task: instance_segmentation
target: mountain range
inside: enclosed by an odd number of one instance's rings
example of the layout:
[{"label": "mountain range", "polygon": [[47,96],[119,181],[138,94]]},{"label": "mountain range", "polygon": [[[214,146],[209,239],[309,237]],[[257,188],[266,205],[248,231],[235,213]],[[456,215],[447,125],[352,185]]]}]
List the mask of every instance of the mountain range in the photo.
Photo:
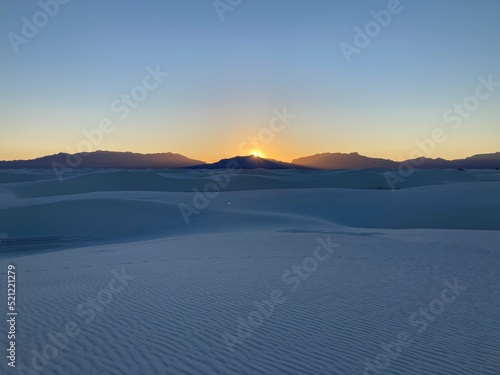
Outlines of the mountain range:
[{"label": "mountain range", "polygon": [[294,159],[291,164],[294,164],[319,169],[357,169],[380,168],[397,169],[402,163],[411,164],[414,168],[425,169],[446,169],[450,168],[465,169],[493,169],[500,168],[500,152],[489,154],[481,154],[472,156],[464,159],[448,160],[440,158],[433,159],[424,157],[402,161],[395,161],[387,159],[374,158],[366,157],[355,152],[350,154],[338,153],[325,153]]},{"label": "mountain range", "polygon": [[73,154],[61,153],[28,160],[0,161],[0,169],[19,169],[23,168],[32,169],[73,168],[116,168],[125,169],[166,168],[213,169],[224,169],[230,161],[241,169],[326,169],[359,169],[378,168],[397,169],[402,163],[411,164],[414,168],[425,169],[496,169],[500,168],[500,152],[475,155],[464,159],[448,160],[442,159],[420,158],[403,161],[394,161],[389,159],[373,158],[361,155],[356,152],[350,153],[323,153],[294,159],[291,163],[253,156],[238,156],[209,164],[200,160],[192,159],[179,154],[169,153],[144,154],[128,152],[97,151],[93,152]]},{"label": "mountain range", "polygon": [[94,152],[73,154],[61,153],[28,160],[0,161],[0,169],[17,169],[21,168],[36,169],[69,168],[108,168],[131,169],[156,168],[183,168],[203,164],[203,161],[188,158],[182,155],[174,153],[166,153],[144,154],[128,152],[96,151]]},{"label": "mountain range", "polygon": [[267,169],[311,169],[307,166],[295,165],[293,163],[289,163],[276,160],[258,157],[252,155],[250,156],[238,156],[231,158],[227,159],[223,159],[217,162],[209,164],[203,164],[190,167],[188,168],[193,169],[224,169],[231,165],[237,165],[238,168],[245,169],[260,169],[258,168]]}]

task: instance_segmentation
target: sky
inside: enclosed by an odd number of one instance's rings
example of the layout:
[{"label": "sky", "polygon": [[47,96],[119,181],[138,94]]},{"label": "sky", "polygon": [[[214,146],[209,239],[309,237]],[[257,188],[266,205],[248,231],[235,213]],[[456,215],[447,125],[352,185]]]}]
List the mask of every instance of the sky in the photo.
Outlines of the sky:
[{"label": "sky", "polygon": [[[500,0],[387,0],[314,0],[306,1],[284,0],[146,0],[142,1],[46,0],[25,2],[6,0],[0,4],[0,160],[27,159],[60,152],[107,150],[149,153],[172,152],[209,162],[258,150],[262,156],[283,160],[325,152],[356,152],[370,156],[404,160],[419,153],[428,157],[460,158],[476,154],[500,151],[500,83],[500,44]],[[439,142],[431,139],[437,128],[442,130]]]}]

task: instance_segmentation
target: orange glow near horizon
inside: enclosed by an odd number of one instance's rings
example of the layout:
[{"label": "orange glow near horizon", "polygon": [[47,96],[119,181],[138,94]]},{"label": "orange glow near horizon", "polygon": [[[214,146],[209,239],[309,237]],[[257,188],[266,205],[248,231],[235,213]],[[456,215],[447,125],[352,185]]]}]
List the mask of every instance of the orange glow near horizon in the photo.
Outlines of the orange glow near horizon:
[{"label": "orange glow near horizon", "polygon": [[[222,159],[237,156],[238,153],[222,153],[201,155],[203,154],[196,152],[191,153],[178,150],[152,150],[138,149],[112,148],[108,149],[103,147],[98,149],[119,152],[129,152],[146,154],[157,153],[166,153],[168,152],[177,153],[192,159],[196,159],[209,163],[216,162]],[[288,152],[266,154],[259,150],[252,150],[240,156],[252,155],[254,157],[274,159],[286,162],[290,162],[294,159],[321,153],[335,152],[344,153],[358,152],[355,150],[322,150],[318,151],[306,150],[303,152],[292,153]],[[18,152],[7,150],[12,152],[3,152],[0,156],[0,160],[26,160],[39,158],[44,156],[56,154],[60,152],[75,153],[78,151],[68,152],[71,150],[43,150],[37,149],[29,152]],[[396,154],[389,154],[382,152],[365,152],[361,151],[359,154],[370,157],[389,159],[396,161],[406,160],[409,157],[403,151]],[[473,150],[467,153],[451,153],[445,156],[439,155],[432,155],[431,158],[442,157],[449,160],[456,159],[460,159],[471,156],[475,154],[485,154],[498,152],[498,149],[491,148],[483,151]],[[91,151],[99,151],[97,149]]]},{"label": "orange glow near horizon", "polygon": [[[410,152],[416,151],[412,148],[405,149],[404,145],[393,149],[380,150],[369,147],[364,148],[359,145],[336,147],[330,147],[322,144],[317,148],[306,145],[302,147],[292,147],[291,145],[277,144],[275,148],[267,146],[265,152],[260,149],[248,149],[243,151],[233,150],[226,150],[222,148],[205,150],[201,147],[193,149],[183,149],[175,147],[170,147],[153,142],[147,146],[140,147],[136,145],[120,146],[112,144],[101,145],[90,151],[105,150],[119,152],[129,152],[146,154],[171,152],[180,154],[186,157],[209,163],[216,162],[222,159],[237,156],[245,156],[252,155],[256,157],[274,159],[290,163],[293,159],[323,153],[346,153],[357,152],[363,156],[388,159],[399,161],[410,159]],[[25,144],[25,149],[21,148],[15,143],[8,144],[0,139],[0,160],[23,160],[34,159],[63,152],[68,153],[78,153],[77,147],[65,147],[61,149],[57,147],[44,147],[39,144]],[[482,149],[477,149],[473,147],[462,149],[460,153],[453,150],[446,150],[429,155],[421,155],[433,158],[441,157],[450,160],[463,158],[478,154],[496,153],[499,147],[492,146]],[[195,146],[203,146],[200,143]]]}]

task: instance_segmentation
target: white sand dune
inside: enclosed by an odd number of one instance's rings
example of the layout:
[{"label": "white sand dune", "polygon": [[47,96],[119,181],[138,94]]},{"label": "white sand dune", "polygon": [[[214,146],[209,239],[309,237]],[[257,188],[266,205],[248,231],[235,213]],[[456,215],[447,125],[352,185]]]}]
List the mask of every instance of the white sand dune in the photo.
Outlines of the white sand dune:
[{"label": "white sand dune", "polygon": [[[248,171],[232,178],[229,186],[186,224],[177,205],[193,205],[193,187],[202,190],[211,177],[205,171],[98,171],[84,170],[73,173],[61,183],[47,171],[0,171],[0,233],[7,235],[0,244],[1,277],[5,277],[7,264],[16,264],[18,279],[18,365],[26,371],[39,364],[41,374],[365,374],[464,374],[496,375],[500,373],[500,303],[498,291],[500,287],[500,173],[493,171],[418,170],[398,190],[376,189],[387,186],[383,170],[337,171]],[[319,239],[339,244],[304,280],[293,274],[292,267],[315,255]],[[443,303],[443,310],[427,318],[419,312],[441,296],[446,281],[456,280],[465,287],[451,303]],[[267,301],[277,288],[285,299],[252,328],[240,323],[258,310],[254,302]],[[81,331],[69,339],[53,358],[43,362],[36,353],[53,355],[51,336],[64,331],[68,322],[75,322]],[[381,345],[395,342],[404,331],[412,342],[391,357]],[[133,276],[119,293],[109,294],[110,281],[116,277],[113,271]],[[381,355],[390,359],[382,368],[369,370]],[[88,299],[100,297],[108,304],[83,305]],[[2,359],[0,366],[2,373],[15,373]],[[0,294],[6,295],[4,282]]]}]

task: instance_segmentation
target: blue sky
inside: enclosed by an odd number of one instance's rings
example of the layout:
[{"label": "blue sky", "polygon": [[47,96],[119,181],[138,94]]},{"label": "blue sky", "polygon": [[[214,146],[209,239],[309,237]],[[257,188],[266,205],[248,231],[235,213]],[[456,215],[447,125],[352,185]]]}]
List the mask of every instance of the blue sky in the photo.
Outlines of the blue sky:
[{"label": "blue sky", "polygon": [[[114,129],[94,148],[141,152],[178,152],[191,157],[211,161],[237,154],[239,143],[269,126],[275,108],[286,108],[297,117],[261,149],[266,156],[285,160],[321,152],[357,152],[373,156],[403,159],[416,149],[415,141],[427,138],[435,127],[451,128],[443,120],[443,112],[475,92],[479,77],[491,75],[500,82],[500,2],[492,0],[400,1],[401,10],[348,64],[339,46],[343,42],[354,45],[355,27],[363,28],[374,18],[370,12],[388,9],[388,1],[329,1],[325,0],[301,1],[244,0],[220,20],[211,0],[156,1],[150,0],[140,2],[73,0],[66,4],[31,38],[15,52],[8,35],[12,33],[22,36],[23,16],[30,20],[42,9],[38,3],[7,0],[1,4],[0,85],[0,159],[28,158],[75,149],[83,137],[82,130],[96,129],[103,118],[113,119]],[[500,93],[499,89],[465,120],[459,130],[449,132],[447,141],[439,145],[430,157],[460,157],[482,152],[498,152]],[[158,66],[171,74],[122,120],[110,110],[113,102],[142,82],[147,68]]]}]

